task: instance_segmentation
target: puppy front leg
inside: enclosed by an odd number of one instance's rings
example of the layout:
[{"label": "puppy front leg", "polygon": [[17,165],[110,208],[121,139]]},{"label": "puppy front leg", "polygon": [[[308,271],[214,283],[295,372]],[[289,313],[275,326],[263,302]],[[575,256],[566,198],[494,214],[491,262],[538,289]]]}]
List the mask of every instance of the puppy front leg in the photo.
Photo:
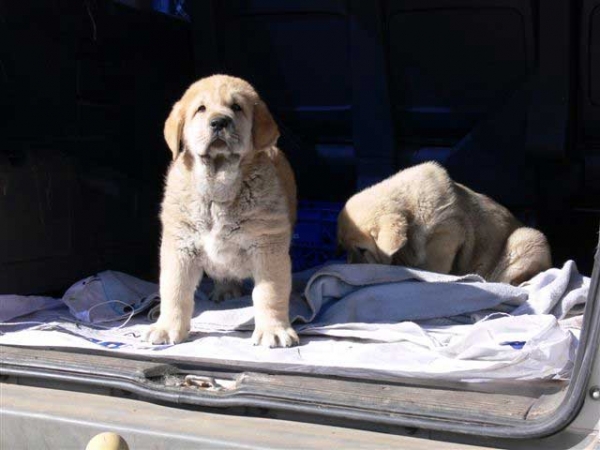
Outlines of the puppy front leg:
[{"label": "puppy front leg", "polygon": [[253,275],[255,286],[252,293],[253,303],[255,311],[255,330],[252,337],[254,345],[262,345],[272,347],[288,347],[298,343],[299,339],[289,322],[289,303],[291,291],[291,262],[288,252],[283,252],[275,254],[258,249],[253,258]]},{"label": "puppy front leg", "polygon": [[184,340],[189,333],[194,304],[194,294],[197,286],[202,276],[202,269],[191,256],[183,254],[176,248],[172,240],[164,236],[161,246],[161,263],[160,282],[161,310],[159,318],[155,324],[149,327],[144,339],[154,344],[175,344]]}]

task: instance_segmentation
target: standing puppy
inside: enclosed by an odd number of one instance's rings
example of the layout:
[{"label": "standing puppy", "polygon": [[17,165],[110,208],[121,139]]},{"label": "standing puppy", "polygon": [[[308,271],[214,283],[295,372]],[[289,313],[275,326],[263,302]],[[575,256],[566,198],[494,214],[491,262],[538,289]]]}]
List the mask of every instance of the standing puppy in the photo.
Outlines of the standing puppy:
[{"label": "standing puppy", "polygon": [[340,245],[348,251],[349,262],[357,262],[404,265],[446,274],[461,274],[476,273],[491,281],[503,282],[516,285],[551,267],[550,249],[544,234],[534,229],[525,227],[505,208],[486,196],[475,192],[452,180],[441,166],[430,162],[409,168],[355,195],[348,200],[338,219],[338,240]]},{"label": "standing puppy", "polygon": [[161,312],[159,319],[147,332],[146,339],[152,343],[179,343],[189,334],[196,287],[205,273],[215,280],[215,289],[210,297],[216,301],[240,295],[242,279],[252,277],[255,285],[252,294],[255,311],[254,345],[286,347],[298,342],[298,337],[290,325],[288,314],[291,289],[291,266],[289,249],[296,212],[296,189],[293,173],[285,157],[276,147],[279,131],[267,107],[250,84],[241,79],[222,75],[215,75],[193,83],[174,107],[164,126],[165,139],[173,154],[173,161],[168,172],[161,215],[162,227],[160,288]]}]

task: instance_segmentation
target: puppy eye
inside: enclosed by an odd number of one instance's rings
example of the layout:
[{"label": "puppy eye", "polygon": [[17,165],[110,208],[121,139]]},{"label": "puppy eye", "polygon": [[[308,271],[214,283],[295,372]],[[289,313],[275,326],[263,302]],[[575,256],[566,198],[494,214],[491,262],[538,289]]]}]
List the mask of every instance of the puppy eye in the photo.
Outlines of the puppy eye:
[{"label": "puppy eye", "polygon": [[362,247],[356,247],[356,249],[360,254],[364,256],[364,255],[367,251],[367,249]]},{"label": "puppy eye", "polygon": [[206,111],[206,109],[205,105],[200,105],[197,111],[198,112],[202,112]]},{"label": "puppy eye", "polygon": [[235,103],[233,105],[232,103],[231,109],[234,111],[238,112],[242,110],[241,106],[239,104]]}]

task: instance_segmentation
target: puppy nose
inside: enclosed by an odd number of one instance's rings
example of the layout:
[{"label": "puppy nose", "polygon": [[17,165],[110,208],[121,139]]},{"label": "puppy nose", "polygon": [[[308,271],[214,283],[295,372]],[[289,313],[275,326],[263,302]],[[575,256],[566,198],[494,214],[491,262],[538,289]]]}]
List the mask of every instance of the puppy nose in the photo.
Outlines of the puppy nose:
[{"label": "puppy nose", "polygon": [[231,119],[229,117],[223,116],[213,118],[210,122],[210,127],[215,131],[219,131],[226,127],[231,123]]}]

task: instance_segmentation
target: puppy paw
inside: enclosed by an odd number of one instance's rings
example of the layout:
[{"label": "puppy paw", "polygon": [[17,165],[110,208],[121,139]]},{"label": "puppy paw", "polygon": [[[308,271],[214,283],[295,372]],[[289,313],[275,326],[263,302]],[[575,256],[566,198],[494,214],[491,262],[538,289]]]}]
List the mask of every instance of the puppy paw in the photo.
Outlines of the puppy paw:
[{"label": "puppy paw", "polygon": [[299,343],[299,339],[296,333],[290,325],[285,323],[279,323],[267,326],[256,326],[252,339],[254,345],[267,346],[272,348],[277,347],[290,347]]},{"label": "puppy paw", "polygon": [[189,332],[189,326],[182,322],[174,320],[170,321],[164,320],[162,322],[159,318],[158,322],[148,327],[143,337],[144,340],[152,344],[177,344],[183,341],[187,336]]},{"label": "puppy paw", "polygon": [[241,297],[243,293],[241,284],[237,282],[233,281],[223,281],[219,282],[215,282],[214,290],[210,293],[209,298],[212,302],[219,303],[228,299]]}]

